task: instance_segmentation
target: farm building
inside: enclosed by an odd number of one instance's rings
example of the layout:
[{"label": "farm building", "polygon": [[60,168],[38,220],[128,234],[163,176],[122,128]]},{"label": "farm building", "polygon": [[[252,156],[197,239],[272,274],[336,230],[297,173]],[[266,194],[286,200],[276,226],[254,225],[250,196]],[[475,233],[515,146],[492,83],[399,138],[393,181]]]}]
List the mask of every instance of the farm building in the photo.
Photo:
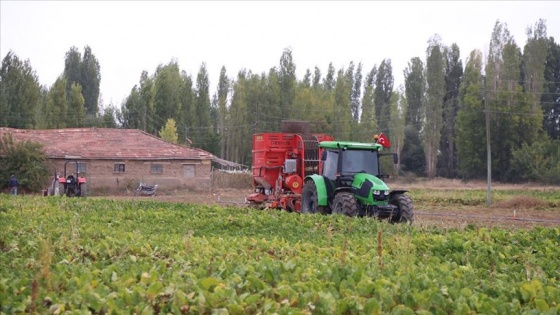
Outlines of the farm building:
[{"label": "farm building", "polygon": [[217,158],[209,152],[203,150],[170,143],[145,132],[135,129],[123,129],[97,128],[80,128],[37,130],[28,130],[8,128],[0,128],[0,136],[10,134],[15,141],[24,141],[28,140],[42,144],[54,172],[64,176],[64,163],[69,160],[78,160],[79,173],[87,178],[88,190],[115,190],[119,191],[135,189],[140,181],[149,184],[158,184],[161,189],[172,189],[179,188],[197,190],[205,190],[211,187],[211,181],[212,161]]}]

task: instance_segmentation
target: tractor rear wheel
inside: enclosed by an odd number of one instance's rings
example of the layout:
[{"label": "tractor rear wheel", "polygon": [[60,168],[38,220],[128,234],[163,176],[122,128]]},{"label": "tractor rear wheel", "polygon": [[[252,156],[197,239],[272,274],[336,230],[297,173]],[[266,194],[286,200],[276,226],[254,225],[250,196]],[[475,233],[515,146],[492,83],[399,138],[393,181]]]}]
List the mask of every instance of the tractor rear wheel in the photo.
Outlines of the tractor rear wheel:
[{"label": "tractor rear wheel", "polygon": [[392,223],[413,223],[414,219],[413,203],[411,199],[408,195],[402,194],[397,194],[391,197],[390,203],[398,207],[399,212],[392,217],[391,220]]},{"label": "tractor rear wheel", "polygon": [[357,202],[352,193],[348,192],[340,192],[335,195],[332,206],[332,214],[342,214],[351,217],[355,217],[358,213],[358,206]]},{"label": "tractor rear wheel", "polygon": [[301,213],[308,214],[318,213],[325,214],[327,213],[327,206],[318,206],[318,194],[315,182],[313,180],[309,180],[305,182],[305,183],[302,189],[302,200]]},{"label": "tractor rear wheel", "polygon": [[79,197],[86,197],[87,195],[87,186],[84,182],[83,184],[80,184],[79,193]]}]

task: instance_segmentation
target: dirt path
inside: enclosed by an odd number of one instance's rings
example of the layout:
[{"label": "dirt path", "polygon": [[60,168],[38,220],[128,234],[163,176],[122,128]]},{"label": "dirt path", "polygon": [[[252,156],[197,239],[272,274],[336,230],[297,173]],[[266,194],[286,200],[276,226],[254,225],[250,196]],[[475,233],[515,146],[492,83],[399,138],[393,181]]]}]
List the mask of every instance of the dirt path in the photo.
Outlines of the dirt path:
[{"label": "dirt path", "polygon": [[[471,224],[476,226],[512,228],[531,228],[539,226],[548,227],[560,227],[560,209],[546,210],[540,210],[534,207],[524,208],[520,205],[508,203],[494,205],[490,207],[484,206],[475,206],[429,207],[422,205],[415,205],[415,226],[427,227],[462,228]],[[243,206],[246,196],[251,193],[251,189],[220,189],[213,192],[182,192],[159,194],[154,197],[108,196],[103,198],[126,200],[147,200],[151,199],[161,201],[226,206]]]}]

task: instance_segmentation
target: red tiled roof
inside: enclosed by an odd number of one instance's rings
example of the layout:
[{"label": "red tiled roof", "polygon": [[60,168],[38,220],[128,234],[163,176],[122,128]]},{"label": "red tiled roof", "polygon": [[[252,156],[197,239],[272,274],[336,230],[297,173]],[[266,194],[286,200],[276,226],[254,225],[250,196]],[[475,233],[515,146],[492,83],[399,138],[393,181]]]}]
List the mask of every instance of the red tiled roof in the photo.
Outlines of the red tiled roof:
[{"label": "red tiled roof", "polygon": [[78,128],[35,130],[4,128],[0,128],[0,135],[11,134],[13,139],[19,141],[31,140],[42,144],[46,155],[50,158],[64,158],[68,156],[75,156],[85,159],[148,159],[152,160],[185,159],[207,160],[215,158],[212,154],[203,150],[170,143],[145,132],[135,129],[89,128]]}]

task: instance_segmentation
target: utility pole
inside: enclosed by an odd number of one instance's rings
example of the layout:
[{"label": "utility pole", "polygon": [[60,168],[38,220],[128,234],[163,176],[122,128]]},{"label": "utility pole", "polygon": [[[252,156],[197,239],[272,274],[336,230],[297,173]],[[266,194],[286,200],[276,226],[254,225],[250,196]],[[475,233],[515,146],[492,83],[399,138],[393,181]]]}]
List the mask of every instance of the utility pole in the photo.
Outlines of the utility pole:
[{"label": "utility pole", "polygon": [[483,98],[484,98],[485,110],[486,135],[487,151],[487,195],[486,193],[487,204],[489,207],[492,203],[491,190],[491,155],[490,132],[490,125],[489,112],[486,91],[486,77],[484,77]]}]

